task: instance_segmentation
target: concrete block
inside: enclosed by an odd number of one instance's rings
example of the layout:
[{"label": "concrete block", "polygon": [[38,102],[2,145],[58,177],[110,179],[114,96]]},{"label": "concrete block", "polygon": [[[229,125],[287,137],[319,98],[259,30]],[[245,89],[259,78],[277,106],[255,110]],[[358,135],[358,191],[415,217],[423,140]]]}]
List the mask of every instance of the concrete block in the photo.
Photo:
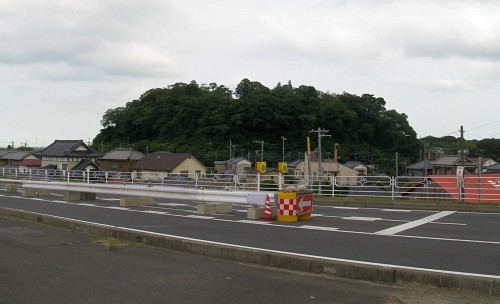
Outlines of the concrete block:
[{"label": "concrete block", "polygon": [[442,275],[441,279],[441,283],[440,287],[445,288],[450,290],[454,290],[468,293],[473,294],[491,295],[492,291],[492,280],[488,278],[468,277],[461,276],[455,275]]},{"label": "concrete block", "polygon": [[17,193],[18,187],[16,186],[7,186],[7,193]]},{"label": "concrete block", "polygon": [[361,280],[378,282],[389,283],[394,283],[394,268],[381,266],[376,266],[339,262],[327,262],[322,266],[324,267],[323,271],[328,274],[332,274],[338,277]]},{"label": "concrete block", "polygon": [[230,203],[214,203],[216,207],[216,213],[228,213],[232,212],[232,204]]},{"label": "concrete block", "polygon": [[83,192],[66,191],[63,195],[63,200],[68,201],[74,201],[91,200],[95,200],[96,198],[96,194],[94,193]]},{"label": "concrete block", "polygon": [[25,197],[36,197],[37,195],[37,190],[35,189],[23,189],[22,192],[22,196]]},{"label": "concrete block", "polygon": [[491,296],[498,297],[500,297],[500,279],[492,279],[492,289]]},{"label": "concrete block", "polygon": [[206,203],[202,202],[197,204],[197,214],[202,215],[214,215],[217,213],[216,209],[216,205],[211,203]]},{"label": "concrete block", "polygon": [[35,190],[37,191],[37,196],[50,196],[51,194],[49,189],[39,189]]},{"label": "concrete block", "polygon": [[395,283],[402,285],[409,284],[413,284],[429,286],[440,286],[441,280],[441,274],[427,271],[423,271],[406,269],[395,269]]},{"label": "concrete block", "polygon": [[136,206],[153,205],[154,203],[154,198],[152,197],[124,197],[120,198],[120,206]]},{"label": "concrete block", "polygon": [[253,206],[247,209],[247,219],[256,220],[260,219],[264,217],[265,209],[266,208]]}]

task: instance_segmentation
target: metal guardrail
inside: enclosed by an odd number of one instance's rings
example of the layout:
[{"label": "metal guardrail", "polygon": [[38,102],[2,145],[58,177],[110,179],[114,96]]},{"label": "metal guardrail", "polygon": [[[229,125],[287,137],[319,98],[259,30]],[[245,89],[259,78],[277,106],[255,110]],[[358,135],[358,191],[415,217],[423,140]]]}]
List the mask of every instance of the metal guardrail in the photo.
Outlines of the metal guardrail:
[{"label": "metal guardrail", "polygon": [[[487,177],[467,176],[461,179],[455,176],[429,176],[425,177],[405,176],[392,177],[386,176],[326,176],[319,178],[315,176],[276,175],[254,174],[235,175],[231,174],[209,174],[205,175],[193,174],[160,174],[153,176],[137,172],[86,171],[52,170],[37,169],[24,171],[13,168],[0,168],[0,177],[9,179],[66,183],[74,183],[98,185],[147,186],[145,191],[158,190],[162,188],[171,188],[198,190],[202,191],[207,190],[219,191],[223,193],[234,192],[266,192],[273,193],[291,187],[303,185],[316,195],[335,197],[373,197],[393,199],[403,199],[460,201],[482,203],[500,203],[500,175],[495,178]],[[141,196],[146,194],[141,190]],[[196,200],[203,200],[196,196]]]}]

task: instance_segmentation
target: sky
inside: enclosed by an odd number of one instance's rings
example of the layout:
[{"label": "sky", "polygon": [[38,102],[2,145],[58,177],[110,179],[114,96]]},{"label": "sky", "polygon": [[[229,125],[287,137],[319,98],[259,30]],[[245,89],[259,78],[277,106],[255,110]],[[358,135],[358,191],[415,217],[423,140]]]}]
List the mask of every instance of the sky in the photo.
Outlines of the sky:
[{"label": "sky", "polygon": [[[47,146],[57,139],[80,139],[90,142],[100,131],[102,117],[106,110],[123,106],[151,88],[161,88],[179,82],[216,83],[234,90],[242,79],[247,78],[273,88],[278,82],[313,86],[319,91],[332,93],[371,94],[385,99],[387,108],[406,114],[418,137],[433,136],[459,136],[460,125],[464,127],[466,139],[500,138],[500,0],[312,0],[308,1],[284,0],[265,1],[193,0],[174,1],[170,0],[95,0],[79,1],[57,0],[0,0],[0,148],[9,145]],[[334,138],[335,129],[329,132]]]}]

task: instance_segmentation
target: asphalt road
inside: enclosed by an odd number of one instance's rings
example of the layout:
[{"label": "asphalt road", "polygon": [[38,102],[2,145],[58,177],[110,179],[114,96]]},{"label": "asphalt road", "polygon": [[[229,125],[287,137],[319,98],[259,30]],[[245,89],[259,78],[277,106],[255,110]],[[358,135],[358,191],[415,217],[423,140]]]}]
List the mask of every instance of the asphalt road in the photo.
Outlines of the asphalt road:
[{"label": "asphalt road", "polygon": [[87,235],[59,229],[46,225],[0,217],[0,303],[13,304],[104,303],[108,304],[137,303],[216,303],[220,304],[249,303],[366,303],[410,304],[423,303],[429,304],[496,303],[500,301],[496,298],[463,294],[434,288],[401,287],[375,284],[357,281],[336,279],[253,266],[128,243],[117,243],[111,239],[97,239]]},{"label": "asphalt road", "polygon": [[0,207],[19,209],[127,228],[248,247],[320,257],[387,265],[391,265],[485,276],[500,277],[500,214],[490,214],[415,210],[404,210],[315,206],[313,220],[294,223],[286,223],[246,220],[246,206],[233,206],[233,213],[210,216],[200,216],[196,214],[196,207],[193,203],[185,201],[170,201],[157,199],[155,206],[119,208],[119,199],[108,196],[98,196],[97,201],[64,202],[57,194],[47,198],[25,198],[0,191]]}]

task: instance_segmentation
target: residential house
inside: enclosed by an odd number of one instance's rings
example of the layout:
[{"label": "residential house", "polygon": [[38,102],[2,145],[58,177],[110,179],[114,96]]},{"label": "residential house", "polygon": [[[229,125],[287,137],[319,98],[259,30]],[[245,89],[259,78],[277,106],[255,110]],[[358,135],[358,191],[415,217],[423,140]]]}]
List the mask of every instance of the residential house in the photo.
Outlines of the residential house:
[{"label": "residential house", "polygon": [[[482,173],[486,172],[486,168],[494,165],[498,163],[494,160],[494,159],[486,157],[482,158],[481,159],[481,163]],[[475,158],[469,157],[468,159],[472,162],[476,164],[476,169],[474,173],[478,173],[479,167],[479,158]]]},{"label": "residential house", "polygon": [[131,170],[136,178],[151,180],[161,179],[168,176],[174,175],[185,176],[192,175],[196,173],[202,176],[206,175],[206,167],[195,157],[189,153],[154,152],[154,153],[146,154],[144,157],[131,166]]},{"label": "residential house", "polygon": [[144,157],[144,154],[131,148],[119,148],[106,153],[104,156],[97,160],[97,163],[101,169],[105,171],[126,172],[131,172],[131,167],[141,159]]},{"label": "residential house", "polygon": [[360,161],[348,161],[343,165],[354,170],[359,174],[356,175],[361,175],[365,176],[368,175],[368,167],[365,165]]},{"label": "residential house", "polygon": [[[78,164],[83,164],[88,161],[95,163],[97,158],[102,156],[102,154],[93,150],[81,140],[56,140],[56,141],[41,151],[34,154],[41,159],[41,168],[52,168],[60,170],[73,170]],[[90,167],[97,167],[96,165],[91,165]],[[86,168],[89,168],[87,164]]]},{"label": "residential house", "polygon": [[433,161],[421,161],[416,163],[408,165],[406,168],[406,175],[411,176],[415,176],[420,177],[432,175],[433,169]]},{"label": "residential house", "polygon": [[232,158],[224,162],[222,166],[220,162],[214,164],[216,167],[218,173],[229,174],[239,174],[237,175],[248,174],[252,169],[252,162],[243,157],[239,157],[235,158]]},{"label": "residential house", "polygon": [[[320,164],[322,168],[324,176],[338,176],[337,183],[341,183],[343,185],[356,185],[357,181],[358,171],[355,170],[333,160],[327,159]],[[308,162],[304,161],[299,161],[295,166],[293,172],[294,175],[299,178],[302,178],[308,175],[315,179],[317,176],[319,169],[319,163],[315,161]]]},{"label": "residential house", "polygon": [[20,151],[14,150],[7,153],[0,157],[0,165],[2,166],[14,168],[18,168],[21,161],[29,155],[33,153],[29,151]]},{"label": "residential house", "polygon": [[9,160],[8,158],[4,159],[3,157],[8,154],[13,152],[17,152],[17,150],[15,149],[10,149],[0,148],[0,167],[1,167],[9,165]]},{"label": "residential house", "polygon": [[486,174],[495,173],[500,173],[500,164],[498,163],[493,165],[485,167],[484,168],[484,172],[482,172]]},{"label": "residential house", "polygon": [[24,172],[28,172],[29,170],[38,169],[41,167],[41,159],[40,159],[36,156],[35,155],[30,153],[30,154],[26,156],[23,160],[20,161],[18,165],[19,171]]},{"label": "residential house", "polygon": [[[435,175],[457,175],[457,167],[461,166],[461,156],[444,156],[433,161],[433,165],[432,174]],[[474,173],[477,165],[468,158],[464,158],[464,174],[469,174]]]}]

